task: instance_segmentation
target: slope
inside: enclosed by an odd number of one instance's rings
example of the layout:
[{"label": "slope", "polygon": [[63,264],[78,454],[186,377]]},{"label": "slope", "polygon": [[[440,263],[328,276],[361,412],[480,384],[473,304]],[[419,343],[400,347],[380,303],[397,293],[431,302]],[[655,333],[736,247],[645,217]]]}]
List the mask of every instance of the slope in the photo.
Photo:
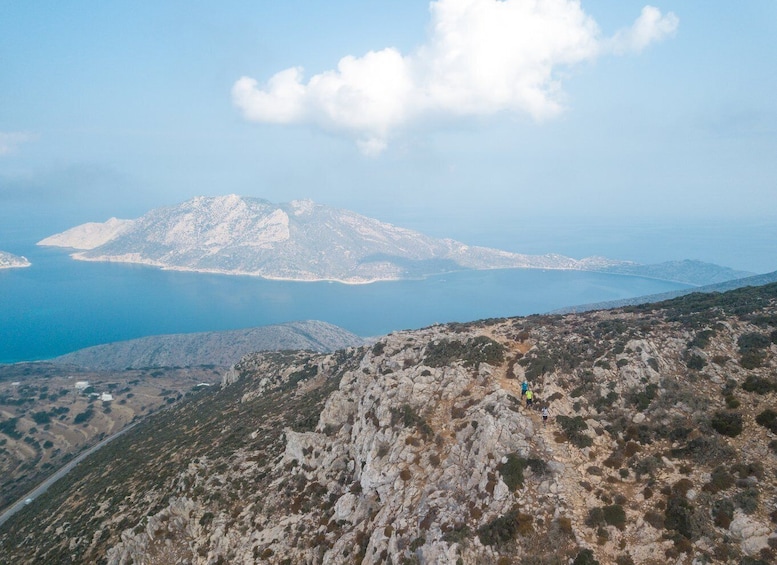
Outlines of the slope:
[{"label": "slope", "polygon": [[287,349],[306,350],[324,352],[362,344],[364,339],[334,325],[319,321],[302,321],[238,330],[152,336],[86,348],[52,359],[52,363],[67,364],[89,369],[109,370],[136,369],[154,367],[186,367],[200,365],[213,365],[221,367],[229,367],[251,352]]},{"label": "slope", "polygon": [[[9,562],[280,563],[524,563],[609,563],[774,562],[777,434],[777,284],[719,294],[696,294],[660,304],[581,314],[493,320],[391,334],[372,346],[331,354],[279,353],[247,355],[232,371],[221,390],[205,391],[133,430],[58,484],[56,491],[34,502],[0,530],[4,558]],[[520,382],[526,378],[538,399],[530,409],[520,399]],[[549,406],[552,420],[544,425],[536,408]]]}]

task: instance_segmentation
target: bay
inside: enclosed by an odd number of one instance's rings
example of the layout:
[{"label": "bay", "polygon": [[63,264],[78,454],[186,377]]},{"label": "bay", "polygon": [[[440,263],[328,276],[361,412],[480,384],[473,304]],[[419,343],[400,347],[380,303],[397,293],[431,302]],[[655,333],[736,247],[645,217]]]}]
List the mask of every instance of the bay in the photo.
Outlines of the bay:
[{"label": "bay", "polygon": [[682,284],[635,277],[588,272],[528,270],[466,271],[416,280],[354,285],[324,282],[308,283],[264,280],[254,277],[179,272],[129,264],[77,262],[59,249],[35,248],[25,254],[33,264],[29,268],[0,270],[0,363],[47,359],[88,346],[158,334],[229,330],[308,319],[324,320],[365,337],[440,323],[543,313],[566,306],[634,297],[685,288]]}]

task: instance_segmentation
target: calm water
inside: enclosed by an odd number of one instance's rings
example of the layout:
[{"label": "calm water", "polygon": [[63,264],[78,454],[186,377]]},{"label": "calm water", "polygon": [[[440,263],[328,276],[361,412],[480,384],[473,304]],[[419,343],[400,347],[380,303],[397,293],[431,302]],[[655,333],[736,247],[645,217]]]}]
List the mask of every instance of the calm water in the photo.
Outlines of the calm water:
[{"label": "calm water", "polygon": [[92,345],[158,334],[235,329],[314,318],[332,323],[366,337],[401,329],[425,327],[433,323],[540,313],[570,305],[626,298],[678,289],[684,285],[640,278],[580,272],[517,270],[457,273],[424,280],[355,285],[277,282],[252,278],[163,271],[155,268],[120,264],[76,262],[60,250],[37,248],[25,254],[34,265],[28,268],[0,270],[0,363],[44,359]]}]

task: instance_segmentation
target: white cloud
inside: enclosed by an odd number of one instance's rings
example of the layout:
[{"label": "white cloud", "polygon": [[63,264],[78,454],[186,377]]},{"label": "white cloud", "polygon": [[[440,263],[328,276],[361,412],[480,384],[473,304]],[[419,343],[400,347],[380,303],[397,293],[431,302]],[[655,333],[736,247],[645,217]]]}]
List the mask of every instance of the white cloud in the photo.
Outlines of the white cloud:
[{"label": "white cloud", "polygon": [[592,60],[604,53],[639,52],[650,44],[672,35],[679,22],[674,14],[663,15],[656,8],[646,6],[632,27],[617,33],[611,38],[602,38],[597,23],[584,12],[577,0],[438,0],[430,3],[431,23],[428,41],[412,54],[404,55],[392,48],[369,52],[361,57],[347,56],[342,58],[335,69],[315,75],[305,84],[301,67],[288,68],[272,76],[263,88],[254,78],[242,77],[232,87],[233,102],[249,121],[284,124],[310,124],[328,131],[341,132],[353,137],[363,154],[376,155],[383,151],[395,132],[417,120],[429,117],[487,116],[502,112],[526,113],[536,120],[551,118],[564,110],[559,70]]},{"label": "white cloud", "polygon": [[12,153],[16,150],[17,146],[23,143],[35,140],[38,137],[33,134],[22,132],[0,132],[0,156]]},{"label": "white cloud", "polygon": [[640,15],[631,28],[617,32],[610,42],[610,47],[613,52],[620,54],[631,52],[640,52],[652,43],[674,35],[679,24],[679,20],[675,14],[670,12],[664,16],[658,9],[652,6],[645,6],[642,10]]}]

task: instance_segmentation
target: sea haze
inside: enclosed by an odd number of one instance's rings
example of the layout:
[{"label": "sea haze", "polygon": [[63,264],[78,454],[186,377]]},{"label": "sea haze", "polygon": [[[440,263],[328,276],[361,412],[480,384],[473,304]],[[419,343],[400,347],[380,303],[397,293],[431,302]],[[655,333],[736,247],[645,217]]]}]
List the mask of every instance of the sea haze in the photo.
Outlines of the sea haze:
[{"label": "sea haze", "polygon": [[0,363],[47,359],[88,346],[151,335],[235,329],[307,319],[328,321],[362,336],[382,335],[395,330],[422,327],[437,323],[540,313],[571,305],[626,298],[686,288],[683,284],[627,276],[575,271],[509,270],[461,272],[419,280],[354,285],[320,282],[310,283],[270,281],[252,277],[165,271],[155,268],[127,264],[75,262],[63,250],[38,248],[26,253],[32,267],[0,271]]}]

